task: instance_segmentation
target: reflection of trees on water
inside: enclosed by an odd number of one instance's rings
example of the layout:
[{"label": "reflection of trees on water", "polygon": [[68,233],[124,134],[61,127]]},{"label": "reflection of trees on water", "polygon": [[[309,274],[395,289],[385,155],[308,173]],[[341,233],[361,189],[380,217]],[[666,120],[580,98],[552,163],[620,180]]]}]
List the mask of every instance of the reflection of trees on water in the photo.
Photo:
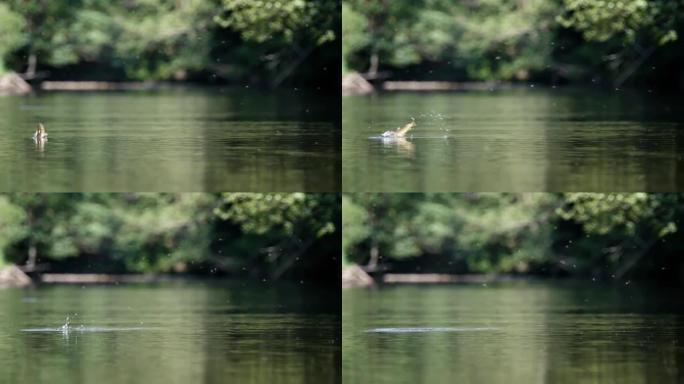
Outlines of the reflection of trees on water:
[{"label": "reflection of trees on water", "polygon": [[225,284],[175,284],[159,286],[89,286],[85,288],[64,286],[38,290],[32,293],[38,302],[29,305],[21,302],[15,291],[0,291],[5,316],[0,322],[3,329],[32,325],[58,327],[64,322],[63,313],[78,313],[72,320],[73,325],[107,326],[113,324],[124,326],[146,326],[154,329],[128,332],[72,332],[67,340],[61,333],[14,332],[0,344],[0,352],[4,358],[3,374],[14,382],[41,382],[45,376],[57,378],[55,382],[66,383],[86,381],[137,382],[202,383],[229,382],[332,383],[339,375],[339,318],[330,308],[339,308],[339,292],[335,288],[327,297],[320,289],[283,284],[233,282]]},{"label": "reflection of trees on water", "polygon": [[45,138],[35,138],[33,139],[36,151],[41,154],[44,152],[47,141],[47,139]]},{"label": "reflection of trees on water", "polygon": [[[515,90],[506,92],[432,93],[395,93],[369,97],[349,97],[344,100],[344,190],[403,191],[467,190],[494,191],[675,190],[680,183],[679,179],[683,134],[674,108],[668,111],[659,101],[620,94],[604,94],[590,90],[579,91],[543,90],[528,91]],[[415,140],[415,158],[403,157],[378,148],[368,143],[368,137],[396,124],[407,116],[422,114],[415,132],[428,135],[448,129],[449,141]],[[429,117],[437,114],[444,118],[438,121]]]},{"label": "reflection of trees on water", "polygon": [[[209,339],[205,347],[206,356],[212,356],[204,362],[204,383],[222,382],[227,377],[236,382],[268,382],[297,383],[307,382],[326,383],[337,382],[340,375],[340,325],[339,320],[340,297],[337,286],[325,291],[283,286],[277,287],[267,285],[249,286],[234,290],[226,290],[216,298],[218,302],[231,304],[223,306],[224,310],[217,312],[225,315],[221,322],[221,333],[217,337]],[[210,315],[203,318],[207,329],[216,325]],[[251,309],[252,313],[246,314]]]},{"label": "reflection of trees on water", "polygon": [[331,131],[333,125],[325,123],[280,122],[272,123],[249,122],[237,122],[232,125],[236,132],[236,137],[226,137],[222,141],[209,143],[205,153],[211,166],[205,168],[206,186],[223,186],[222,190],[240,190],[244,186],[248,186],[257,191],[281,190],[304,191],[333,191],[339,183],[339,178],[335,172],[339,167],[339,157],[333,144],[339,136]]},{"label": "reflection of trees on water", "polygon": [[[343,293],[343,320],[345,331],[343,362],[345,380],[352,382],[473,382],[500,383],[589,382],[614,381],[623,383],[676,382],[683,367],[682,354],[673,341],[682,338],[680,315],[673,315],[683,310],[675,294],[632,287],[600,287],[588,282],[561,284],[536,283],[501,286],[486,286],[397,287],[376,292],[350,290]],[[500,330],[490,332],[415,334],[367,334],[363,330],[379,326],[481,326],[487,324]],[[653,310],[658,308],[663,312],[653,317]]]},{"label": "reflection of trees on water", "polygon": [[[524,183],[532,188],[542,185],[543,165],[541,159],[530,159],[531,154],[525,146],[511,145],[509,128],[501,125],[500,116],[510,119],[512,114],[519,115],[522,108],[539,108],[540,100],[528,100],[521,105],[518,97],[495,99],[497,103],[490,103],[491,99],[484,99],[480,93],[468,94],[392,94],[375,98],[350,98],[344,108],[345,135],[351,143],[343,155],[345,167],[350,170],[344,174],[345,190],[348,184],[354,188],[377,190],[419,191],[428,190],[498,190],[502,187]],[[368,136],[368,127],[379,132],[411,115],[424,116],[418,119],[414,134],[423,137],[413,141],[413,155],[404,157],[413,161],[401,161],[401,157],[393,158],[382,152],[370,150],[357,150],[354,146],[366,144],[361,142],[363,136]],[[520,142],[526,144],[538,142],[545,133],[540,123],[531,121],[517,129],[513,143]],[[359,176],[361,168],[367,175],[366,179]],[[439,115],[440,119],[430,119],[429,115]],[[494,164],[489,159],[495,159],[498,163]]]},{"label": "reflection of trees on water", "polygon": [[683,182],[680,169],[682,161],[681,153],[684,148],[684,132],[675,111],[664,113],[668,109],[660,101],[634,94],[608,93],[588,97],[572,94],[562,98],[551,111],[554,116],[578,116],[583,122],[561,119],[549,123],[548,130],[553,130],[554,134],[549,136],[546,144],[549,167],[547,171],[547,189],[555,191],[569,190],[614,191],[675,191]]},{"label": "reflection of trees on water", "polygon": [[20,311],[8,311],[7,319],[16,325],[34,324],[38,320],[42,326],[59,327],[64,321],[63,314],[72,313],[72,325],[77,326],[83,323],[96,326],[105,326],[113,323],[139,327],[141,322],[146,326],[161,326],[159,330],[150,331],[106,332],[73,332],[66,337],[61,333],[36,333],[24,332],[9,340],[11,344],[0,346],[0,353],[6,347],[13,351],[5,353],[7,366],[17,368],[16,375],[10,374],[14,382],[41,382],[47,376],[55,378],[54,382],[64,383],[85,381],[138,382],[196,382],[199,367],[195,360],[207,358],[202,349],[201,330],[196,324],[201,324],[201,312],[207,308],[209,292],[205,289],[189,288],[160,288],[90,286],[86,288],[62,286],[56,289],[37,291],[33,293],[38,301],[32,306],[23,306]]},{"label": "reflection of trees on water", "polygon": [[[295,191],[333,191],[339,189],[339,177],[336,171],[340,168],[339,145],[339,130],[331,121],[338,116],[325,108],[325,101],[311,95],[294,94],[251,95],[242,95],[236,104],[237,116],[225,116],[221,127],[207,125],[202,128],[205,136],[218,138],[208,141],[204,157],[213,165],[205,173],[205,187],[209,190],[218,185],[221,190],[242,190],[241,186],[251,186],[256,191],[290,190]],[[207,114],[214,115],[216,111],[207,110]],[[206,105],[215,109],[217,105]]]},{"label": "reflection of trees on water", "polygon": [[409,140],[405,138],[394,138],[392,139],[385,139],[381,140],[383,148],[389,150],[393,150],[397,153],[407,158],[413,158],[415,151],[415,145]]},{"label": "reflection of trees on water", "polygon": [[[334,170],[339,170],[339,131],[325,120],[331,118],[319,104],[322,100],[302,99],[277,93],[267,95],[256,92],[165,91],[149,93],[113,93],[93,95],[73,94],[51,94],[34,101],[46,106],[30,116],[16,112],[25,99],[9,98],[0,101],[0,110],[9,111],[0,126],[11,129],[6,135],[6,141],[0,140],[0,149],[6,147],[0,169],[6,183],[20,190],[196,191],[253,190],[332,191],[340,184]],[[31,132],[20,132],[21,127],[32,127],[35,120],[45,121],[51,129],[50,151],[43,152],[50,167],[39,167],[33,162],[36,151],[26,152]],[[34,150],[45,150],[45,146],[34,146]],[[288,112],[283,103],[292,107]]]},{"label": "reflection of trees on water", "polygon": [[[250,186],[250,190],[259,191],[289,190],[294,191],[333,191],[339,189],[339,177],[336,171],[340,169],[339,146],[339,130],[330,122],[338,116],[325,108],[325,101],[311,95],[286,93],[258,94],[242,94],[236,101],[231,98],[224,100],[233,105],[234,112],[223,116],[215,125],[207,124],[203,126],[204,135],[218,139],[209,140],[204,153],[206,161],[210,166],[204,168],[206,190],[216,190],[216,186],[220,186],[219,190],[244,190],[244,186]],[[220,110],[227,110],[224,104],[208,104],[206,114],[212,116],[221,115]]]}]

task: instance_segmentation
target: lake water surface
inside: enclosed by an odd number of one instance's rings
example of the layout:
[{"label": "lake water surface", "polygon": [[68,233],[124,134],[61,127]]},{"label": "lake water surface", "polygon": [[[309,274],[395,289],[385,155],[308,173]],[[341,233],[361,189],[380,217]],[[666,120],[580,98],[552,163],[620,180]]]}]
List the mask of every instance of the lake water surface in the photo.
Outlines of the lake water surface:
[{"label": "lake water surface", "polygon": [[[259,284],[235,282],[220,284],[195,282],[109,286],[45,286],[34,289],[2,289],[0,295],[0,383],[164,383],[300,383],[304,382],[331,383],[339,381],[339,292],[333,288],[329,294],[319,287],[296,284]],[[58,328],[64,324],[66,316],[70,316],[69,332],[62,332]]]},{"label": "lake water surface", "polygon": [[[684,110],[678,97],[656,96],[646,90],[642,93],[588,89],[545,89],[530,88],[497,91],[408,93],[404,92],[383,93],[375,95],[343,97],[343,189],[348,192],[529,191],[678,191],[684,189]],[[408,123],[411,117],[416,118],[417,126],[408,140],[390,141],[369,138]]]},{"label": "lake water surface", "polygon": [[499,284],[448,286],[405,286],[385,287],[375,290],[352,289],[343,291],[343,383],[648,383],[681,383],[684,378],[684,304],[677,288],[659,289],[631,284],[604,285],[590,282],[516,282]]},{"label": "lake water surface", "polygon": [[[67,93],[61,92],[41,93],[36,96],[0,98],[0,191],[107,191],[162,191],[166,192],[219,191],[332,191],[339,189],[340,139],[338,116],[328,105],[330,98],[318,94],[292,90],[273,92],[261,92],[248,89],[181,89],[150,91]],[[40,145],[30,138],[38,122],[44,122],[48,133],[48,141]]]}]

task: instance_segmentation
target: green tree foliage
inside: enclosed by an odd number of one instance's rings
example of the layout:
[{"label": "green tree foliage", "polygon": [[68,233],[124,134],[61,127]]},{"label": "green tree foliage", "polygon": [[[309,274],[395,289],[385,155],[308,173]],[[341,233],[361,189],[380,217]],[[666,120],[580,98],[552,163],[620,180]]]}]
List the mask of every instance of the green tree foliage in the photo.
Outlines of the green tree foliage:
[{"label": "green tree foliage", "polygon": [[[333,0],[314,1],[296,0],[263,1],[241,0],[222,0],[223,11],[214,19],[221,26],[238,32],[246,44],[250,54],[263,58],[262,63],[272,75],[271,84],[277,86],[295,71],[312,53],[317,47],[333,41],[336,37],[337,21],[339,17],[338,2]],[[328,43],[329,49],[335,49],[335,57],[339,54],[335,46]]]},{"label": "green tree foliage", "polygon": [[[113,31],[118,31],[113,40],[113,59],[121,62],[130,77],[140,79],[167,79],[171,78],[184,79],[189,71],[200,71],[207,65],[211,43],[209,32],[213,26],[211,16],[214,10],[211,4],[201,0],[174,2],[159,0],[148,0],[129,7],[117,7],[110,5],[102,9],[98,16],[109,15],[115,23],[110,25],[105,19],[101,22],[96,19],[87,20],[84,13],[82,19],[87,23],[82,26],[84,31],[91,27],[111,25],[110,29],[102,31],[102,37]],[[106,42],[106,39],[96,39],[97,43]]]},{"label": "green tree foliage", "polygon": [[77,2],[51,1],[47,6],[41,1],[17,1],[13,2],[16,12],[22,13],[27,21],[27,53],[36,57],[42,63],[55,67],[81,63],[110,63],[126,72],[127,76],[134,79],[165,79],[184,76],[184,71],[202,69],[208,60],[209,44],[209,31],[212,26],[211,17],[215,9],[209,2],[198,0],[175,2],[160,0],[135,1],[122,3],[97,0],[86,0]]},{"label": "green tree foliage", "polygon": [[45,265],[54,270],[121,272],[209,272],[230,274],[280,277],[285,273],[311,263],[314,252],[326,249],[328,238],[337,231],[338,203],[333,195],[275,194],[234,194],[217,195],[189,193],[185,194],[16,194],[0,196],[0,250],[4,249],[9,261],[30,266]]},{"label": "green tree foliage", "polygon": [[48,67],[51,72],[79,68],[90,68],[93,75],[101,78],[154,80],[195,78],[210,75],[210,79],[242,80],[260,74],[277,78],[280,85],[315,48],[336,38],[335,27],[337,15],[334,1],[295,0],[274,2],[230,0],[217,1],[207,0],[141,0],[114,2],[101,0],[55,1],[46,2],[38,0],[8,0],[9,4],[15,15],[20,15],[23,23],[8,24],[8,29],[22,36],[24,44],[6,45],[1,33],[2,47],[13,53],[14,67],[18,70],[33,65],[30,61],[34,57],[39,68]]},{"label": "green tree foliage", "polygon": [[677,18],[681,17],[682,10],[677,1],[639,0],[604,1],[570,0],[563,0],[563,14],[558,18],[563,26],[580,31],[587,40],[604,42],[612,39],[616,39],[624,43],[635,43],[641,35],[646,35],[659,44],[664,44],[676,40],[678,36],[675,27]]},{"label": "green tree foliage", "polygon": [[[351,17],[343,18],[347,25],[343,27],[347,35],[365,34],[369,38],[366,46],[360,43],[350,47],[346,56],[354,69],[365,70],[364,65],[353,56],[367,53],[380,56],[379,60],[398,68],[429,63],[442,63],[442,70],[457,72],[466,72],[468,77],[476,79],[498,79],[528,78],[528,71],[544,69],[549,62],[554,34],[551,29],[555,23],[552,3],[542,0],[520,2],[507,0],[491,1],[457,2],[442,0],[423,1],[418,3],[410,1],[392,1],[389,7],[382,1],[349,1],[347,3],[353,12],[366,16],[366,24]],[[352,31],[356,29],[363,27],[363,31]]]},{"label": "green tree foliage", "polygon": [[604,235],[610,233],[614,233],[620,236],[633,236],[642,231],[646,228],[658,237],[666,236],[677,231],[677,226],[674,219],[679,210],[680,199],[679,195],[666,195],[642,193],[616,194],[582,193],[566,194],[564,206],[558,210],[560,217],[566,220],[572,220],[581,224],[586,233]]},{"label": "green tree foliage", "polygon": [[[619,86],[635,73],[641,69],[643,64],[661,47],[675,51],[682,48],[669,44],[678,40],[678,30],[682,28],[684,17],[684,3],[679,1],[645,0],[604,1],[564,0],[562,12],[558,19],[563,26],[580,32],[585,41],[595,44],[590,51],[596,57],[600,57],[614,76],[614,84]],[[597,60],[588,60],[589,65]]]},{"label": "green tree foliage", "polygon": [[[310,35],[315,38],[318,45],[333,40],[336,34],[332,28],[334,21],[335,4],[331,2],[308,2],[304,0],[283,0],[279,1],[259,0],[221,0],[226,14],[216,17],[217,22],[224,27],[229,27],[241,33],[243,39],[262,43],[273,40],[281,40],[286,43],[293,43],[298,40],[298,35]],[[316,31],[313,35],[310,31]]]},{"label": "green tree foliage", "polygon": [[291,236],[302,233],[310,233],[317,237],[321,237],[334,231],[334,212],[329,210],[329,206],[335,203],[335,195],[319,195],[313,198],[304,193],[278,194],[232,193],[225,193],[223,197],[223,204],[216,209],[216,213],[224,220],[230,220],[241,225],[242,230],[247,233],[263,234],[273,232],[287,236]]},{"label": "green tree foliage", "polygon": [[5,71],[4,59],[6,55],[24,43],[24,35],[22,31],[24,27],[24,20],[20,15],[14,12],[5,3],[0,3],[0,74]]},{"label": "green tree foliage", "polygon": [[342,210],[343,214],[342,221],[342,257],[343,263],[347,263],[354,246],[366,239],[370,234],[370,228],[368,224],[368,215],[364,208],[353,202],[349,196],[342,196]]},{"label": "green tree foliage", "polygon": [[[599,266],[609,266],[615,276],[622,277],[638,264],[647,265],[650,260],[678,269],[679,260],[662,260],[672,255],[678,255],[682,248],[678,245],[682,236],[678,224],[684,215],[682,195],[676,194],[651,194],[643,193],[621,194],[605,194],[580,193],[565,195],[564,204],[557,212],[561,219],[573,222],[581,226],[581,236],[563,234],[565,246],[563,253],[570,252],[578,254],[574,258],[586,267],[595,269]],[[651,267],[662,269],[664,265],[652,265]]]},{"label": "green tree foliage", "polygon": [[[542,194],[516,195],[439,195],[372,195],[357,197],[343,206],[344,229],[352,232],[344,246],[346,257],[355,262],[372,263],[385,261],[404,262],[412,267],[455,272],[475,271],[479,272],[500,271],[527,271],[532,264],[544,261],[548,253],[550,237],[547,225],[549,208],[553,202],[552,196]],[[373,251],[378,253],[378,261],[371,260]],[[360,207],[366,208],[366,215],[359,211]],[[413,263],[420,259],[425,262]]]},{"label": "green tree foliage", "polygon": [[26,228],[23,224],[25,220],[25,214],[21,207],[14,204],[5,196],[0,196],[0,232],[3,236],[0,236],[0,267],[5,263],[5,251],[6,247],[26,235]]},{"label": "green tree foliage", "polygon": [[[534,0],[530,1],[511,1],[463,3],[463,5],[451,8],[451,14],[456,15],[460,37],[453,56],[447,59],[466,68],[469,76],[476,79],[515,79],[526,80],[530,78],[530,72],[541,72],[553,63],[552,54],[554,40],[556,36],[554,29],[556,23],[553,19],[556,9],[551,2],[544,0]],[[430,26],[429,22],[425,26],[426,30]]]},{"label": "green tree foliage", "polygon": [[[340,214],[338,197],[332,194],[311,195],[302,193],[279,194],[228,193],[223,195],[222,204],[215,209],[215,213],[222,219],[239,225],[245,236],[229,247],[228,252],[236,248],[251,248],[255,242],[262,244],[261,252],[252,255],[250,263],[256,262],[273,265],[272,275],[277,278],[294,264],[300,261],[303,253],[309,251],[317,240],[336,241],[330,238],[338,227],[337,220]],[[336,243],[332,251],[337,252],[338,247]]]},{"label": "green tree foliage", "polygon": [[[654,0],[599,1],[579,0],[487,0],[467,1],[433,0],[410,1],[358,0],[342,0],[347,11],[343,15],[343,35],[352,39],[343,52],[344,67],[363,72],[386,72],[398,78],[462,80],[560,80],[579,81],[606,75],[618,86],[635,74],[652,75],[643,64],[648,60],[672,61],[672,56],[681,61],[681,47],[671,43],[676,41],[684,23],[684,4],[678,1]],[[653,58],[652,54],[660,47],[672,55]]]},{"label": "green tree foliage", "polygon": [[365,33],[367,26],[367,21],[363,15],[353,9],[347,2],[342,4],[342,60],[343,72],[348,71],[348,64],[352,59],[354,53],[364,48],[369,42],[370,36]]},{"label": "green tree foliage", "polygon": [[14,31],[22,33],[25,37],[25,45],[24,50],[30,54],[38,54],[42,56],[52,56],[47,54],[52,51],[53,36],[59,35],[61,31],[67,31],[73,19],[68,2],[58,1],[45,2],[37,0],[21,1],[23,0],[8,0],[6,2],[13,11],[22,17],[23,29],[17,29]]},{"label": "green tree foliage", "polygon": [[650,194],[644,193],[610,194],[572,193],[561,195],[542,193],[529,194],[381,195],[352,195],[343,205],[344,231],[350,231],[350,235],[344,235],[344,253],[348,261],[372,266],[378,264],[396,271],[470,273],[504,272],[509,273],[571,274],[616,277],[666,270],[679,270],[680,254],[684,248],[680,245],[684,234],[679,228],[684,215],[684,198],[679,194]]},{"label": "green tree foliage", "polygon": [[[364,64],[370,66],[369,72],[377,71],[380,59],[384,60],[390,57],[399,58],[394,53],[395,49],[401,49],[405,42],[410,26],[415,19],[416,10],[421,8],[423,1],[393,1],[379,0],[375,1],[357,0],[351,0],[347,2],[351,6],[345,21],[353,23],[343,27],[348,35],[358,34],[359,32],[354,33],[350,28],[359,27],[365,28],[361,33],[368,36],[366,41],[369,60]],[[356,12],[365,16],[365,23],[359,21]],[[362,48],[357,44],[358,49]]]}]

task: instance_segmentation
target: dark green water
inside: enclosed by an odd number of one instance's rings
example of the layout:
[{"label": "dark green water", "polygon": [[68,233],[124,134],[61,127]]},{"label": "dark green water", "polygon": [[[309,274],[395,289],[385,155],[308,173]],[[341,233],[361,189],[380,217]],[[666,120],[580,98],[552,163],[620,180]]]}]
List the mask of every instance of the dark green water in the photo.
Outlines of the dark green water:
[{"label": "dark green water", "polygon": [[[107,191],[183,191],[334,191],[339,189],[340,145],[339,127],[335,129],[336,114],[330,112],[329,97],[294,90],[268,93],[242,89],[223,90],[219,88],[129,92],[45,93],[30,97],[1,97],[0,103],[0,191]],[[31,138],[36,122],[44,122],[48,133],[48,141],[39,147]]]},{"label": "dark green water", "polygon": [[[674,97],[660,97],[647,92],[639,93],[620,91],[545,89],[536,88],[489,92],[445,93],[387,93],[364,97],[343,97],[343,190],[349,192],[526,191],[676,191],[684,189],[684,112],[679,99]],[[368,138],[407,123],[411,116],[416,118],[417,126],[413,131],[413,138],[400,142]]]},{"label": "dark green water", "polygon": [[[453,286],[401,286],[370,290],[344,290],[343,295],[343,383],[672,383],[681,383],[684,379],[684,303],[677,289],[648,289],[634,284],[614,286],[595,283],[518,283]],[[418,333],[389,333],[367,332],[378,328],[398,328],[402,327],[443,327],[452,329]]]},{"label": "dark green water", "polygon": [[[235,282],[228,284],[174,283],[154,285],[85,286],[47,286],[30,290],[0,289],[0,383],[229,383],[333,383],[339,379],[339,292],[326,293],[321,288],[304,285],[259,285]],[[23,331],[62,326],[67,314],[71,315],[71,331]]]}]

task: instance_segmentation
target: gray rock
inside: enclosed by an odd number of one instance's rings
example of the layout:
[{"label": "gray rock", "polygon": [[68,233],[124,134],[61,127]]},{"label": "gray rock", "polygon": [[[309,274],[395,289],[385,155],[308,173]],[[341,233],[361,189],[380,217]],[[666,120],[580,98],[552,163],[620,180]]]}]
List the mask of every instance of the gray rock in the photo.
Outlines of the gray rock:
[{"label": "gray rock", "polygon": [[342,83],[342,91],[343,95],[358,95],[371,93],[374,91],[374,87],[365,79],[361,75],[357,73],[352,73],[343,76]]},{"label": "gray rock", "polygon": [[27,94],[32,92],[32,87],[23,79],[15,73],[10,73],[8,74],[0,75],[0,95],[20,95]]},{"label": "gray rock", "polygon": [[374,279],[363,270],[363,269],[356,265],[354,265],[349,267],[345,267],[342,272],[342,288],[363,287],[371,287],[375,285]]},{"label": "gray rock", "polygon": [[16,266],[9,266],[7,267],[0,268],[0,287],[26,287],[32,285],[32,279]]}]

